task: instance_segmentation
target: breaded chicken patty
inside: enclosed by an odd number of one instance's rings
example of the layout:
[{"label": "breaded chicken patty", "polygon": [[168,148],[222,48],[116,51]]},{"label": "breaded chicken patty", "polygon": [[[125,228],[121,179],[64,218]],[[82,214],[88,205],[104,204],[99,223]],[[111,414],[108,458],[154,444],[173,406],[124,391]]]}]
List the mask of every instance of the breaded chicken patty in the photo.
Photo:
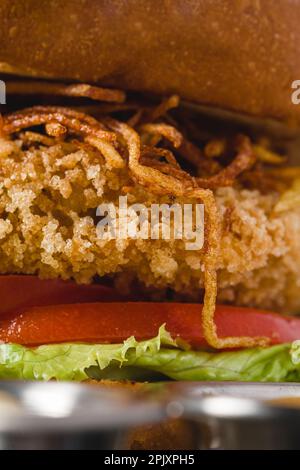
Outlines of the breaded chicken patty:
[{"label": "breaded chicken patty", "polygon": [[[81,283],[90,283],[95,276],[114,276],[120,288],[131,280],[137,280],[155,293],[169,288],[192,299],[199,296],[199,284],[203,287],[203,251],[186,251],[183,240],[120,239],[102,240],[97,235],[96,209],[103,201],[118,204],[119,195],[128,195],[128,203],[142,203],[183,202],[179,198],[159,197],[146,188],[133,181],[126,165],[122,168],[111,168],[98,149],[79,142],[59,142],[49,137],[26,133],[14,138],[2,137],[0,141],[0,265],[1,273],[34,273],[43,278],[72,278]],[[287,313],[300,311],[299,289],[300,285],[300,206],[278,210],[281,195],[275,191],[264,194],[257,190],[247,190],[238,185],[233,187],[216,189],[215,195],[222,222],[221,244],[218,263],[218,301],[241,305],[268,308]]]}]

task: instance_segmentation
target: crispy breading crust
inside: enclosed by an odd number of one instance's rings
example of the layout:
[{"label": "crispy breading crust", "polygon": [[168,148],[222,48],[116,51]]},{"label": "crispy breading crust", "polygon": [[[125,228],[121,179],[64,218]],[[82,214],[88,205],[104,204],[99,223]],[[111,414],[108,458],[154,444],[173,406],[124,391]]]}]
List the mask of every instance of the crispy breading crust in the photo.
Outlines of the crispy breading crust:
[{"label": "crispy breading crust", "polygon": [[[148,205],[152,203],[171,202],[167,196],[157,197],[131,180],[127,168],[110,169],[98,151],[86,145],[71,143],[38,144],[22,150],[23,139],[13,141],[2,138],[0,142],[1,169],[0,174],[0,272],[5,273],[36,273],[45,278],[74,278],[79,282],[90,282],[95,275],[117,275],[118,286],[125,285],[128,279],[138,278],[143,284],[158,292],[168,287],[190,298],[198,298],[203,275],[203,253],[198,251],[186,251],[183,240],[99,240],[96,231],[96,207],[103,202],[118,202],[119,194],[128,195],[128,204],[139,202]],[[219,301],[228,301],[238,305],[255,306],[285,312],[298,312],[300,305],[298,291],[300,280],[300,242],[299,231],[300,209],[277,213],[272,212],[279,196],[275,193],[264,195],[257,191],[229,188],[223,188],[216,191],[216,199],[222,217],[223,229],[219,263]]]}]

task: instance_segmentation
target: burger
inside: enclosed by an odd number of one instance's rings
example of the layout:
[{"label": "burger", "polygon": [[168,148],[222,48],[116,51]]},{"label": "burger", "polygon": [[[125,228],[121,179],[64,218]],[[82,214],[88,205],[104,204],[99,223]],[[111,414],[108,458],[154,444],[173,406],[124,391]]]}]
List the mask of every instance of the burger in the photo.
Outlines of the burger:
[{"label": "burger", "polygon": [[[64,2],[5,0],[0,1],[0,68],[6,87],[7,105],[3,106],[0,129],[0,314],[0,379],[65,380],[110,382],[171,380],[190,381],[298,381],[300,377],[300,296],[300,170],[297,164],[297,135],[300,122],[300,108],[292,102],[292,83],[298,78],[300,34],[299,30],[300,4],[294,1],[179,1],[136,1],[68,0]],[[192,230],[197,225],[195,205],[203,206],[203,244],[196,249],[187,249],[188,234],[178,237],[174,217],[169,216],[171,237],[151,237],[148,224],[145,237],[138,211],[120,216],[120,196],[129,203],[149,210],[154,206],[192,207]],[[114,207],[113,227],[140,226],[133,236],[117,236],[99,229],[110,207]],[[159,234],[163,231],[162,213],[156,221]]]}]

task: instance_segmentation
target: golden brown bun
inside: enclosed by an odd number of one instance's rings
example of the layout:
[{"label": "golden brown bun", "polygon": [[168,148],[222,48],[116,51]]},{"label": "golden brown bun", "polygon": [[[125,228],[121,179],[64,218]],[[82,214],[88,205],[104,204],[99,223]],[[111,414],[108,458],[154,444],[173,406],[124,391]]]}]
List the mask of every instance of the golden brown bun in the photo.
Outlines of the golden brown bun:
[{"label": "golden brown bun", "polygon": [[[124,445],[127,449],[136,450],[140,449],[149,450],[191,450],[196,448],[195,436],[192,428],[188,423],[180,419],[170,419],[162,423],[139,427],[133,431],[130,432]],[[124,388],[135,390],[143,386],[143,383],[125,382],[103,380],[99,382],[94,380],[89,380],[84,382],[94,386],[101,386],[117,388]]]},{"label": "golden brown bun", "polygon": [[187,100],[256,115],[300,122],[300,107],[291,103],[291,82],[299,78],[300,62],[300,0],[294,0],[69,0],[0,0],[0,70],[32,76],[74,79],[136,90],[143,90],[165,94],[178,93]]}]

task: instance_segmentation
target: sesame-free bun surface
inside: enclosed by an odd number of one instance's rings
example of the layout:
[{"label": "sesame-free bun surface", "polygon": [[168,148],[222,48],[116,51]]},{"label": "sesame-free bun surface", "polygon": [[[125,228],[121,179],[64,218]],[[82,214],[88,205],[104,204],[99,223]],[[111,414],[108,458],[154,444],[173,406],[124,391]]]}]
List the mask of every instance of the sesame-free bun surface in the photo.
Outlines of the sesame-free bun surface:
[{"label": "sesame-free bun surface", "polygon": [[300,107],[291,103],[291,82],[299,78],[300,62],[300,0],[87,0],[0,0],[0,71],[32,76],[58,78],[100,83],[127,89],[148,91],[163,94],[177,93],[189,101],[259,116],[300,123]]}]

